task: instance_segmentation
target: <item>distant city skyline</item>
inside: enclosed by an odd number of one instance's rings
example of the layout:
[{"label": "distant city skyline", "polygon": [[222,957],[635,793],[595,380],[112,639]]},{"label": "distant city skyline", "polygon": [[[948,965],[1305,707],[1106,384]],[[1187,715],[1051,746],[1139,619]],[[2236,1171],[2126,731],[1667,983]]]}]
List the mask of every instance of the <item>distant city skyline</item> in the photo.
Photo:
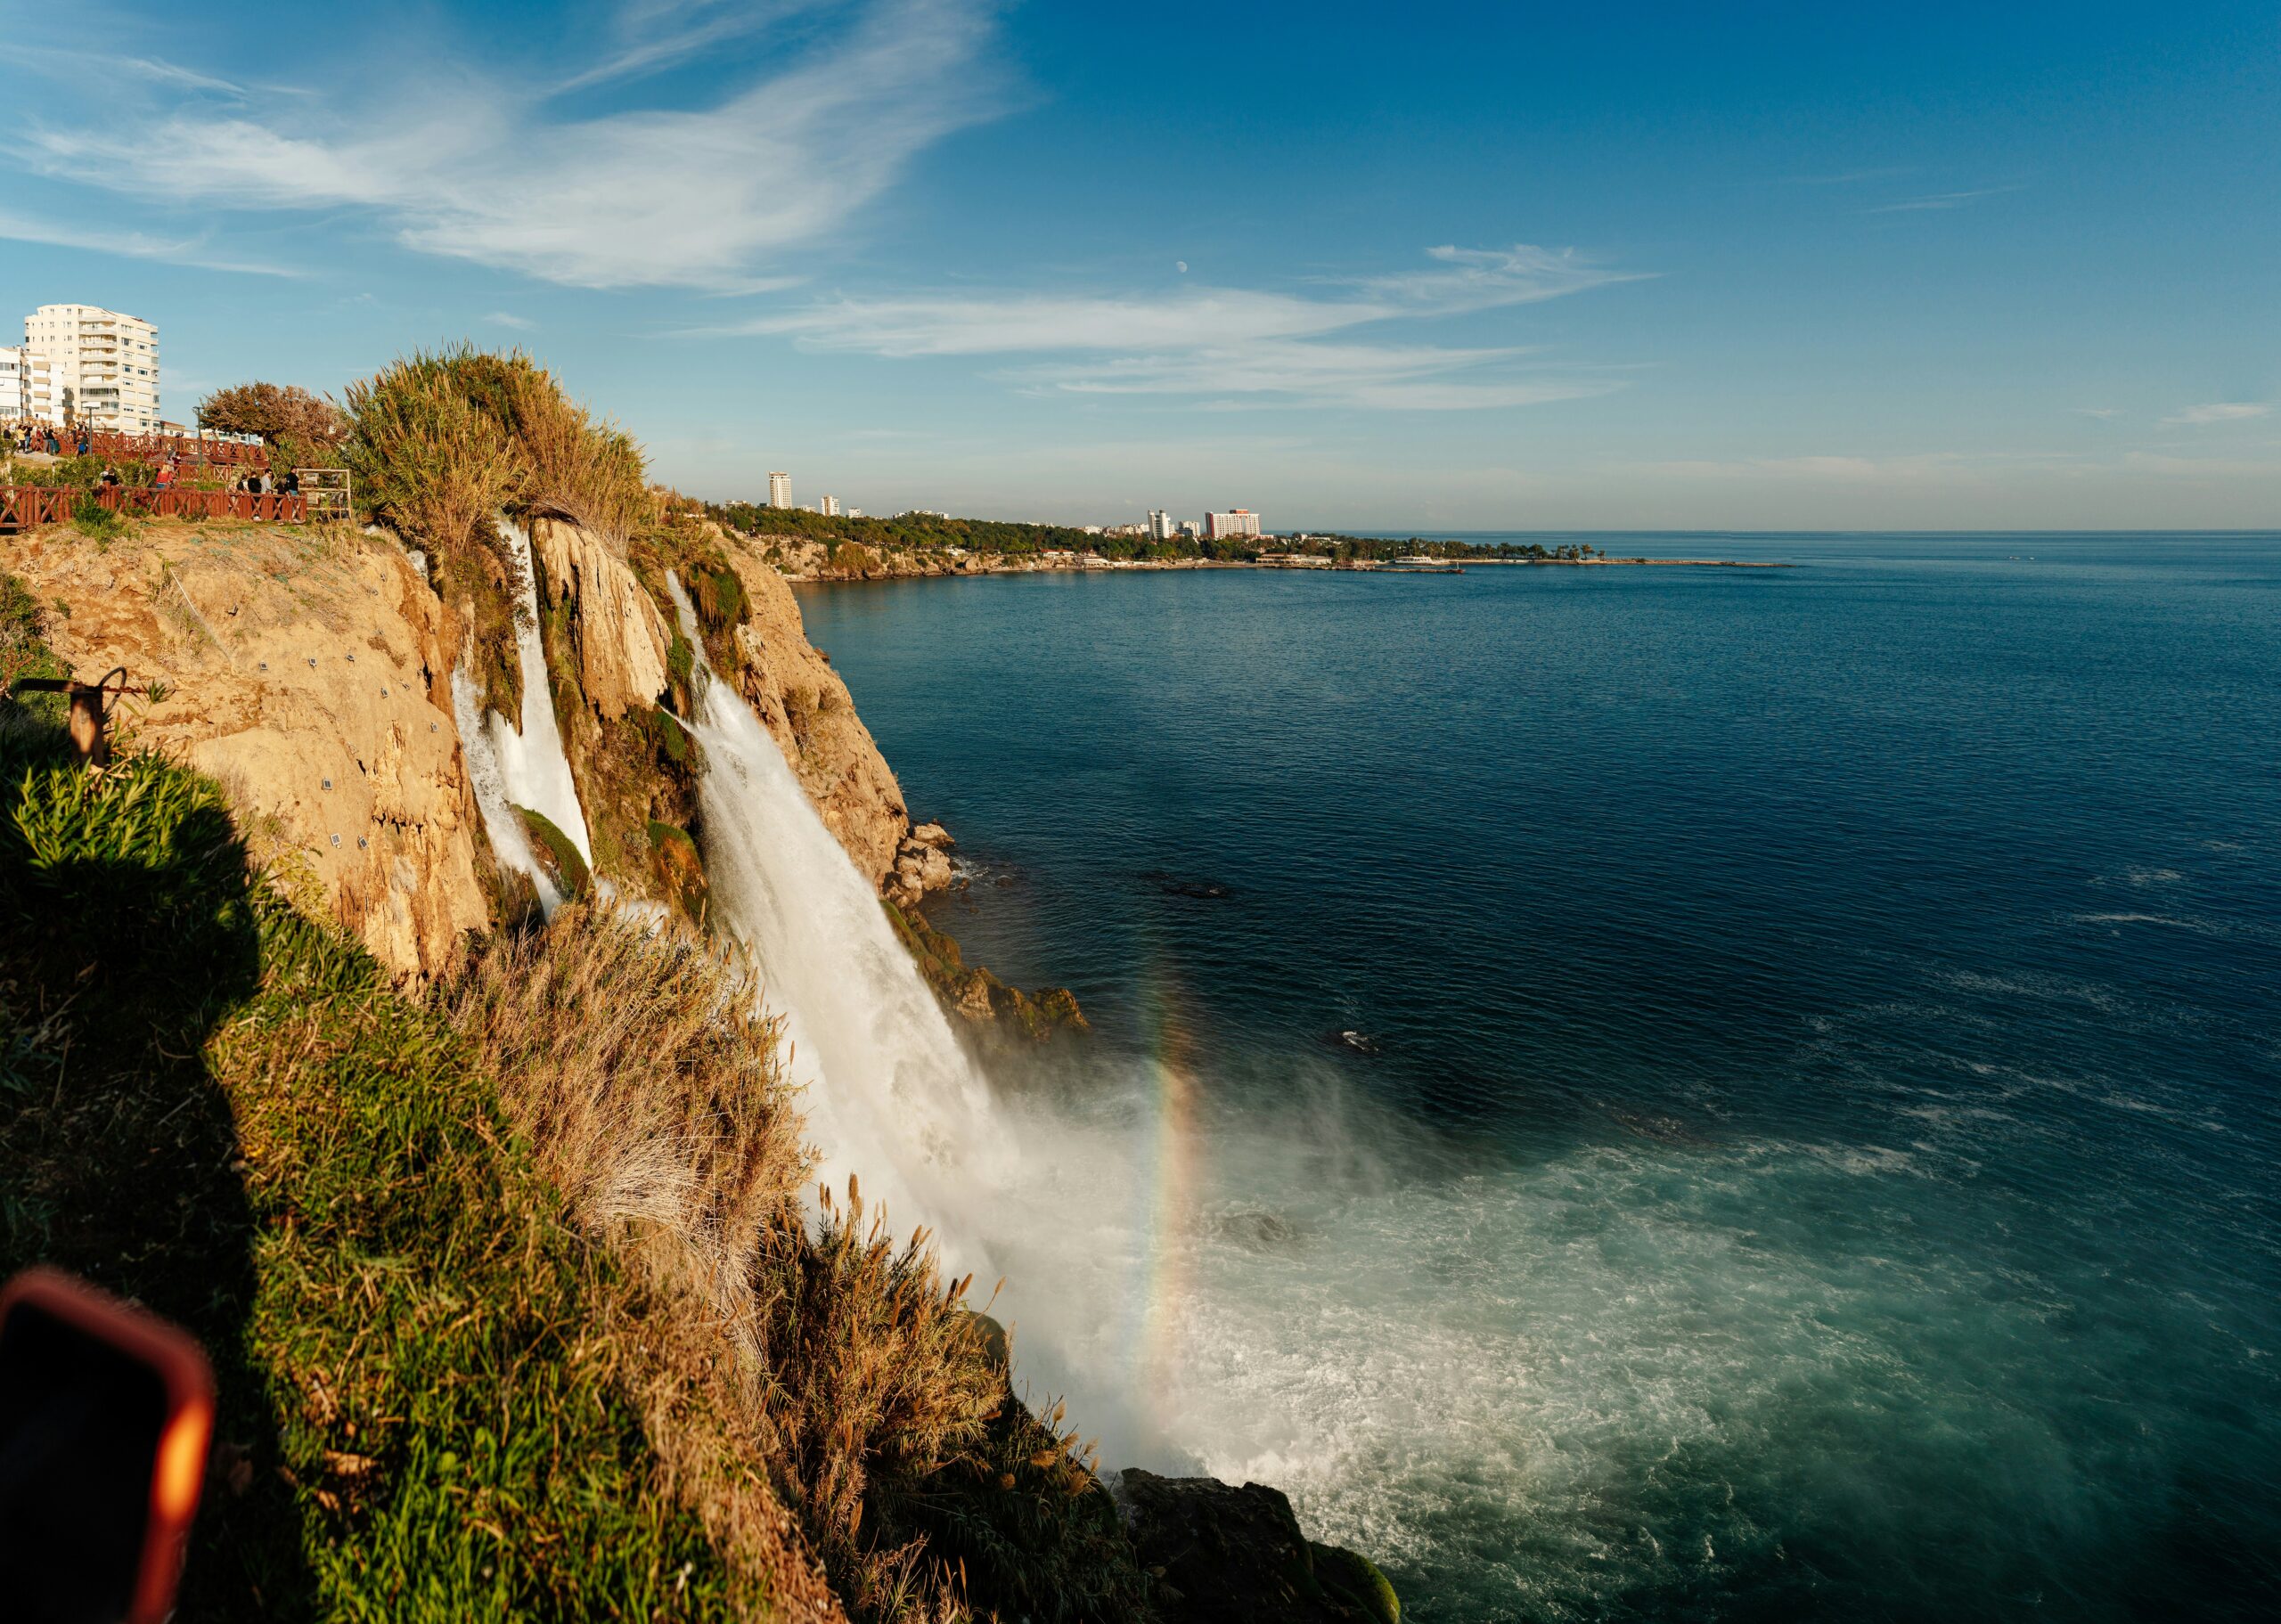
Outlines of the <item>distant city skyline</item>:
[{"label": "distant city skyline", "polygon": [[[1789,11],[1423,5],[1388,29],[1374,10],[1165,4],[1143,13],[968,0],[625,0],[249,15],[98,0],[66,12],[0,0],[0,45],[15,115],[0,143],[0,299],[129,310],[167,331],[166,416],[186,421],[206,392],[258,377],[334,392],[404,351],[462,339],[526,348],[645,445],[656,477],[707,499],[762,501],[773,467],[866,507],[1084,524],[1251,505],[1293,529],[2237,527],[2281,524],[2281,14],[2269,4]],[[1187,83],[1198,55],[1246,63],[1243,95],[1136,96],[1135,87]]]}]

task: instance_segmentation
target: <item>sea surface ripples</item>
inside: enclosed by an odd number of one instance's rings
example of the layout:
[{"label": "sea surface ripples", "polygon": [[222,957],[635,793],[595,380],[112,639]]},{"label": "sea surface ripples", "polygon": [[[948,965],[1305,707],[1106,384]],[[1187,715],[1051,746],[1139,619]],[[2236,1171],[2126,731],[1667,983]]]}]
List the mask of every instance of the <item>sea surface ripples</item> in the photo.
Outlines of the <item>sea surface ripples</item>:
[{"label": "sea surface ripples", "polygon": [[[1239,572],[1061,575],[813,589],[801,601],[921,815],[944,817],[979,878],[936,919],[1010,981],[1072,985],[1100,1030],[1082,1055],[1002,1074],[1068,1155],[1040,1171],[1039,1211],[1082,1213],[1099,1358],[1149,1388],[1171,1438],[1209,1471],[1282,1483],[1313,1528],[1381,1555],[1418,1619],[2268,1618],[2281,1594],[2281,538],[2002,536],[1606,540],[1608,550],[1784,559],[1790,571],[1492,569],[1405,580]],[[1173,1124],[1159,1096],[1167,1063],[1192,1077],[1196,1099]],[[1105,1174],[1137,1134],[1157,1161]]]}]

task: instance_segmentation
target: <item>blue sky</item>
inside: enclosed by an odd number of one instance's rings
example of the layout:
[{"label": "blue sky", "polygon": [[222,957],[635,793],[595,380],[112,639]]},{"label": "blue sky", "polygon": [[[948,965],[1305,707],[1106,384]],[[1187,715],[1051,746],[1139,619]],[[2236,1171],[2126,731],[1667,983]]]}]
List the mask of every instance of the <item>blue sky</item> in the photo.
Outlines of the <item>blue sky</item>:
[{"label": "blue sky", "polygon": [[579,4],[169,7],[0,4],[0,312],[84,299],[159,322],[169,416],[208,388],[259,376],[334,391],[403,349],[462,337],[525,347],[644,441],[658,476],[706,497],[754,497],[780,467],[802,499],[1077,522],[1247,504],[1274,525],[1404,528],[2268,526],[2281,514],[2281,6],[1849,6],[999,5],[964,0],[602,0]]}]

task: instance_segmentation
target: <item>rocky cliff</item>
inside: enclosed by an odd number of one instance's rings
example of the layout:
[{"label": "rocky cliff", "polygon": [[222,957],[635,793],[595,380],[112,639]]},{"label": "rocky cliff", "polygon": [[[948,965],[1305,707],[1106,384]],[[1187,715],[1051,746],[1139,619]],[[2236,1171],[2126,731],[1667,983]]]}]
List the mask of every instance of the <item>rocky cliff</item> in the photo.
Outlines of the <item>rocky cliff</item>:
[{"label": "rocky cliff", "polygon": [[260,860],[323,895],[342,924],[399,975],[433,977],[452,964],[461,938],[489,918],[478,871],[479,831],[446,691],[440,605],[397,545],[338,526],[285,532],[256,526],[161,525],[105,549],[66,530],[12,540],[4,562],[50,609],[51,642],[83,681],[123,665],[135,683],[163,683],[163,698],[126,701],[120,722],[145,742],[175,750],[223,783],[239,808]]},{"label": "rocky cliff", "polygon": [[[446,641],[472,620],[464,607],[451,612],[396,540],[338,526],[303,530],[221,524],[149,526],[133,539],[103,548],[65,530],[12,540],[4,563],[51,609],[55,649],[83,681],[123,665],[136,684],[160,683],[163,698],[128,700],[120,722],[223,780],[254,832],[263,860],[296,876],[394,973],[423,979],[446,972],[464,936],[493,922],[484,848],[448,694]],[[568,521],[539,518],[530,526],[557,706],[594,837],[598,869],[635,894],[669,898],[687,861],[693,780],[673,771],[677,733],[657,709],[672,690],[673,624],[617,544]],[[887,898],[910,906],[952,878],[940,825],[912,827],[901,788],[825,656],[808,643],[789,588],[748,544],[719,537],[742,592],[732,671],[849,857]]]}]

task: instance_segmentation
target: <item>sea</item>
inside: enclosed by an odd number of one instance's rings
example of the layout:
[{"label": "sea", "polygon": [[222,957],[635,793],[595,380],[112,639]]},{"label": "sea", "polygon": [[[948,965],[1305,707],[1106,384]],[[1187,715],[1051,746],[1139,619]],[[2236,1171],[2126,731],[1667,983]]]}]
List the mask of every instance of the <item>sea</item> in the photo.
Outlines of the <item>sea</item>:
[{"label": "sea", "polygon": [[[1140,1416],[1103,1454],[1283,1488],[1309,1533],[1371,1555],[1417,1620],[2272,1620],[2281,1592],[2281,535],[1589,535],[1603,551],[1781,563],[1785,569],[1475,567],[1458,575],[1122,570],[808,586],[799,602],[921,817],[952,830],[963,883],[930,916],[1008,982],[1072,988],[1091,1032],[984,1058],[1010,1109],[1068,1125],[1067,1155],[1032,1154],[1049,1236],[1005,1264],[1018,1342],[1106,1369]],[[1108,1132],[1135,1146],[1135,1174],[1085,1150]]]}]

